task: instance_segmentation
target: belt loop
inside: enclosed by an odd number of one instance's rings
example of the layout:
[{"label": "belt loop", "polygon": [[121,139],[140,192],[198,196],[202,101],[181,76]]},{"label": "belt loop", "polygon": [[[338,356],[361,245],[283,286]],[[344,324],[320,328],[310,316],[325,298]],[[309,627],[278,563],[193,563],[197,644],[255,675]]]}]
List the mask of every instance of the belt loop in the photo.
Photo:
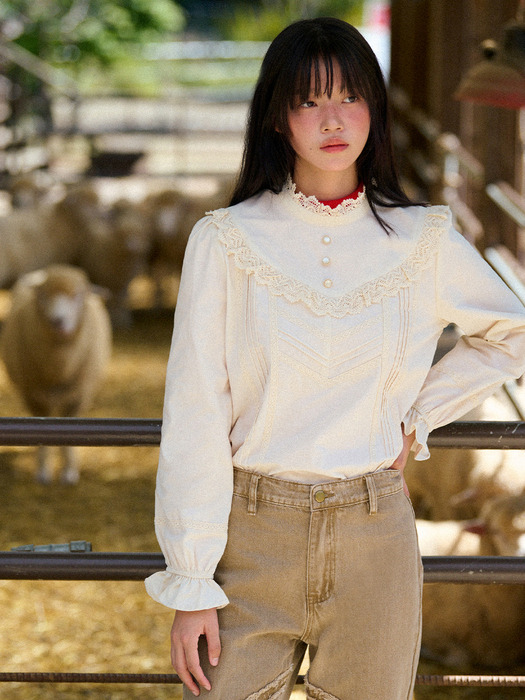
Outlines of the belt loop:
[{"label": "belt loop", "polygon": [[367,474],[369,475],[365,475],[366,487],[367,485],[369,500],[369,514],[372,515],[377,513],[378,509],[378,505],[377,492],[375,483],[374,478],[372,474]]},{"label": "belt loop", "polygon": [[251,475],[250,482],[249,492],[248,515],[256,515],[257,505],[257,492],[260,475],[254,473]]}]

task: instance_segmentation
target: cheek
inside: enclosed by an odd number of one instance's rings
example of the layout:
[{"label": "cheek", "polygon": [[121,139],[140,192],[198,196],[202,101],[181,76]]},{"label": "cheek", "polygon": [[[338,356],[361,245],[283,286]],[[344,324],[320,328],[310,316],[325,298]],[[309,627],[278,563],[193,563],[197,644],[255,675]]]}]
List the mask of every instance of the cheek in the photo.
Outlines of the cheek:
[{"label": "cheek", "polygon": [[295,123],[293,124],[289,121],[289,133],[288,140],[290,145],[294,152],[301,150],[301,140],[300,135],[298,139],[297,135],[301,133],[300,127]]},{"label": "cheek", "polygon": [[362,109],[356,114],[355,126],[363,136],[367,138],[370,130],[370,115],[369,110],[367,105],[363,105]]}]

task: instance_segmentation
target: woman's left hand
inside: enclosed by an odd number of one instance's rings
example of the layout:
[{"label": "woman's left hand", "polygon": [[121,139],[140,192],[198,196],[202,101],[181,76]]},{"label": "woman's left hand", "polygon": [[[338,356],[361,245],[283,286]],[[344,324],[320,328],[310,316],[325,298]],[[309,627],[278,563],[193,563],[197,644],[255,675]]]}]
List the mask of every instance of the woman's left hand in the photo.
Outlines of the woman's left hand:
[{"label": "woman's left hand", "polygon": [[407,436],[402,429],[403,447],[397,458],[389,468],[391,469],[395,469],[401,472],[403,483],[403,488],[405,493],[409,498],[409,492],[403,473],[407,462],[410,450],[415,439],[415,434],[414,432]]}]

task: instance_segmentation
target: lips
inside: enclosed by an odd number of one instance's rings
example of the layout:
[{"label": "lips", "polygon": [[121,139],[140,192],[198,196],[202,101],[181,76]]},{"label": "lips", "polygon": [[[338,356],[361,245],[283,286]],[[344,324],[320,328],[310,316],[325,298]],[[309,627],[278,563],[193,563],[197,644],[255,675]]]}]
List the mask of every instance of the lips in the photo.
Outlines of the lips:
[{"label": "lips", "polygon": [[344,151],[348,148],[348,143],[337,139],[333,139],[324,143],[321,147],[321,150],[326,153],[336,153]]}]

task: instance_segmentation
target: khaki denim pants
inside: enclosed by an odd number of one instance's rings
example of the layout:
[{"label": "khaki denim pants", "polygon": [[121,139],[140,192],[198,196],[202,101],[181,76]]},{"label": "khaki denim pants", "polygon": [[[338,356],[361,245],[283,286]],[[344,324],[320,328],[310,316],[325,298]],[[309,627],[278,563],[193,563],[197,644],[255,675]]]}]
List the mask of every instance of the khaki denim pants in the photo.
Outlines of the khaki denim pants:
[{"label": "khaki denim pants", "polygon": [[[283,700],[290,697],[306,648],[309,652],[310,664],[305,686],[307,697],[316,700],[405,700],[411,698],[420,648],[422,569],[412,507],[403,490],[400,472],[391,470],[377,472],[361,477],[312,485],[282,480],[236,469],[227,548],[215,575],[231,603],[219,612],[222,652],[218,668],[209,667],[204,647],[200,654],[204,670],[212,685],[212,691],[201,690],[201,697],[216,700]],[[194,697],[185,689],[185,698]]]}]

